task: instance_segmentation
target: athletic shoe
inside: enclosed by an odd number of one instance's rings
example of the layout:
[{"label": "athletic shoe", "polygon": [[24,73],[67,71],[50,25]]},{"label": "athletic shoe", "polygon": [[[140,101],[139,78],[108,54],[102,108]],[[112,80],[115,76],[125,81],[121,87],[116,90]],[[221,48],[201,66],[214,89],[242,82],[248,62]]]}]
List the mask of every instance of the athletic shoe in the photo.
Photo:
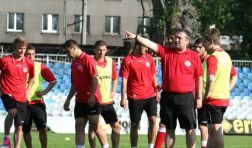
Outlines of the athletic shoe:
[{"label": "athletic shoe", "polygon": [[11,148],[11,146],[10,139],[8,137],[4,137],[3,144],[3,145],[9,147],[7,148]]}]

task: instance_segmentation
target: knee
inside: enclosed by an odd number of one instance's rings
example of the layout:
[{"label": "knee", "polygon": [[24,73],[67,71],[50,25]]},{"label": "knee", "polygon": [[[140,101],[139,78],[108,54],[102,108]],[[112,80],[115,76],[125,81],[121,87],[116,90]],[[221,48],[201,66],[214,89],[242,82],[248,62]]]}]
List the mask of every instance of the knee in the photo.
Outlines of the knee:
[{"label": "knee", "polygon": [[189,135],[191,135],[195,133],[195,130],[193,129],[189,129],[191,130],[186,130],[186,134]]},{"label": "knee", "polygon": [[150,119],[149,122],[150,127],[156,126],[156,118],[154,119]]},{"label": "knee", "polygon": [[112,128],[114,133],[120,133],[121,127],[122,126],[118,123],[116,123]]},{"label": "knee", "polygon": [[139,126],[139,122],[131,122],[131,130],[137,130]]},{"label": "knee", "polygon": [[14,118],[15,117],[17,113],[17,109],[13,108],[15,109],[10,109],[8,112],[8,116],[11,116],[9,117]]},{"label": "knee", "polygon": [[40,132],[38,133],[42,134],[46,134],[47,132],[46,128],[41,128],[37,130]]}]

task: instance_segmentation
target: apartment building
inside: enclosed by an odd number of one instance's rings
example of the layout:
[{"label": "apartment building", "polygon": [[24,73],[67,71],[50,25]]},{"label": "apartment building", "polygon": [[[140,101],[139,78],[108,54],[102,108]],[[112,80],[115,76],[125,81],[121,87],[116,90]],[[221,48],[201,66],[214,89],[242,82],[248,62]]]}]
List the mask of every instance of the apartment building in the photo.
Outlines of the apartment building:
[{"label": "apartment building", "polygon": [[[144,25],[148,25],[150,23],[150,19],[152,15],[152,5],[151,0],[143,0],[145,10],[144,19],[143,16],[143,11],[141,5],[141,0],[1,0],[0,9],[0,43],[11,43],[16,36],[24,36],[29,42],[37,44],[61,44],[69,39],[73,39],[80,43],[82,38],[82,13],[85,12],[87,17],[86,22],[86,41],[85,45],[93,45],[96,40],[104,40],[111,46],[123,46],[123,31],[126,30],[136,32],[138,25],[144,23]],[[83,1],[86,1],[86,11],[83,11]]]}]

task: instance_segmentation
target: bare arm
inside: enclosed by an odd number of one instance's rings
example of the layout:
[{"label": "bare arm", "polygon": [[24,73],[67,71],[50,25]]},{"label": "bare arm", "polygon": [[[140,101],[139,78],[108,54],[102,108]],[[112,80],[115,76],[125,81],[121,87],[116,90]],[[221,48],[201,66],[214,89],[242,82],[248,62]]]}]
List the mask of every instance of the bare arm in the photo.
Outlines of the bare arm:
[{"label": "bare arm", "polygon": [[229,89],[231,91],[235,85],[236,81],[237,81],[238,77],[236,74],[235,76],[231,76],[230,78],[230,82]]},{"label": "bare arm", "polygon": [[57,81],[56,80],[52,82],[49,82],[48,86],[42,91],[35,92],[37,93],[35,94],[39,97],[41,97],[45,95],[56,85]]},{"label": "bare arm", "polygon": [[123,31],[125,32],[125,37],[128,39],[134,39],[136,40],[143,45],[152,50],[155,52],[159,51],[158,50],[158,45],[154,42],[150,41],[150,40],[140,36],[127,31]]},{"label": "bare arm", "polygon": [[123,77],[122,78],[121,94],[121,104],[120,102],[121,107],[124,107],[122,108],[126,109],[126,97],[127,83],[127,79]]},{"label": "bare arm", "polygon": [[76,92],[76,91],[73,85],[71,85],[71,87],[67,97],[64,104],[64,109],[65,111],[69,111],[71,109],[69,107],[71,99],[72,99]]},{"label": "bare arm", "polygon": [[27,89],[26,92],[28,96],[30,93],[30,91],[34,82],[34,76],[33,78],[29,78],[28,82],[27,83]]},{"label": "bare arm", "polygon": [[160,100],[160,88],[157,82],[156,75],[152,76],[152,82],[153,88],[155,91],[156,95],[156,99],[159,104]]},{"label": "bare arm", "polygon": [[92,78],[91,85],[90,95],[88,99],[88,103],[90,107],[94,106],[95,104],[95,93],[98,85],[98,81],[97,76],[93,76]]},{"label": "bare arm", "polygon": [[195,80],[195,91],[196,105],[197,108],[201,108],[202,106],[202,93],[203,83],[202,76],[198,76],[200,77],[196,77]]},{"label": "bare arm", "polygon": [[212,92],[213,85],[213,81],[215,77],[214,75],[209,75],[207,79],[206,85],[205,98],[208,98],[210,95],[211,90]]},{"label": "bare arm", "polygon": [[110,95],[110,99],[111,97],[113,99],[116,93],[117,83],[117,79],[113,80],[112,81],[112,90]]}]

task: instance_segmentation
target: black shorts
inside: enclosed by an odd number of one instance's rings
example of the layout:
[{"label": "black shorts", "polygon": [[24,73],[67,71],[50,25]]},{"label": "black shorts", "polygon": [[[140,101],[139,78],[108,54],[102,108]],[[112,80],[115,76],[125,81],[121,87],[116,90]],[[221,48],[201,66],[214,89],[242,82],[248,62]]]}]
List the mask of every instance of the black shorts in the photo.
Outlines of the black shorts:
[{"label": "black shorts", "polygon": [[208,120],[207,105],[202,105],[202,108],[198,109],[197,108],[198,118],[198,125],[205,126],[207,126],[207,124],[209,120]]},{"label": "black shorts", "polygon": [[46,125],[47,119],[46,108],[45,104],[39,103],[35,103],[37,104],[28,105],[27,110],[27,112],[24,124],[23,125],[23,131],[25,132],[29,132],[31,130],[32,124],[32,120],[33,120],[38,130],[39,129],[45,128],[47,127]]},{"label": "black shorts", "polygon": [[214,106],[208,105],[207,107],[209,122],[209,124],[222,124],[223,118],[223,116],[225,112],[227,107],[221,106]]},{"label": "black shorts", "polygon": [[105,104],[107,105],[102,105],[101,108],[101,114],[103,117],[106,123],[106,124],[111,123],[117,122],[118,120],[116,112],[113,106],[113,104]]},{"label": "black shorts", "polygon": [[24,122],[26,114],[27,108],[27,102],[19,102],[15,100],[10,96],[6,94],[3,94],[2,97],[2,101],[6,111],[8,112],[10,108],[11,109],[15,109],[13,108],[17,109],[17,113],[14,119],[14,122],[16,126],[22,126]]},{"label": "black shorts", "polygon": [[147,99],[141,100],[135,100],[129,99],[128,102],[130,116],[130,120],[134,122],[139,122],[141,120],[141,116],[143,112],[144,109],[145,111],[146,112],[148,117],[155,116],[157,116],[157,102],[155,97],[152,97]]},{"label": "black shorts", "polygon": [[80,102],[76,102],[75,105],[74,110],[74,114],[75,118],[86,118],[87,120],[88,116],[97,115],[101,113],[101,107],[99,103],[96,103],[93,107],[89,107],[88,103]]},{"label": "black shorts", "polygon": [[178,120],[181,128],[188,130],[195,128],[196,128],[195,106],[195,102],[193,94],[192,92],[182,94],[180,93],[169,93],[165,91],[162,91],[161,95],[160,108],[161,106],[160,111],[161,123],[165,124],[167,129],[176,129],[177,122],[177,118]]}]

